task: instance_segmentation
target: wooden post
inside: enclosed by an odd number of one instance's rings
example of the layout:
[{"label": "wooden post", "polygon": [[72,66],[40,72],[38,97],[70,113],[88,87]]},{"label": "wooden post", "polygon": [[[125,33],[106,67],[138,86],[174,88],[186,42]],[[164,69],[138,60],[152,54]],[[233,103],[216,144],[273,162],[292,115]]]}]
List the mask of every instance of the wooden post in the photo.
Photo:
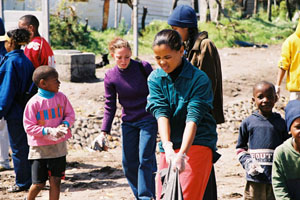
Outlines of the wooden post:
[{"label": "wooden post", "polygon": [[288,16],[291,21],[292,19],[292,14],[290,5],[289,0],[286,0],[286,5],[288,13]]},{"label": "wooden post", "polygon": [[145,28],[145,23],[147,12],[147,10],[148,12],[147,7],[144,6],[143,9],[142,22],[141,23],[143,24],[141,26],[143,27],[141,27],[143,31]]},{"label": "wooden post", "polygon": [[178,0],[173,0],[172,5],[172,10],[174,10],[176,8]]},{"label": "wooden post", "polygon": [[271,23],[272,18],[271,20],[272,15],[272,11],[271,6],[272,8],[271,0],[268,0],[268,4],[267,7],[268,5],[267,9],[268,21],[270,21]]},{"label": "wooden post", "polygon": [[115,0],[114,5],[115,3],[114,7],[115,5],[115,12],[114,21],[115,19],[114,24],[114,28],[117,29],[118,27],[118,0]]},{"label": "wooden post", "polygon": [[257,14],[258,2],[258,0],[254,0],[254,3],[253,14]]},{"label": "wooden post", "polygon": [[110,0],[105,0],[104,2],[103,13],[103,17],[102,30],[106,30],[108,22],[109,12],[109,6]]},{"label": "wooden post", "polygon": [[49,0],[45,0],[47,1],[42,1],[42,3],[43,21],[47,23],[43,24],[43,28],[42,32],[43,36],[48,42],[49,43],[50,43],[49,30]]},{"label": "wooden post", "polygon": [[133,44],[134,42],[133,47],[134,45],[133,54],[134,58],[137,58],[138,56],[138,0],[133,0]]}]

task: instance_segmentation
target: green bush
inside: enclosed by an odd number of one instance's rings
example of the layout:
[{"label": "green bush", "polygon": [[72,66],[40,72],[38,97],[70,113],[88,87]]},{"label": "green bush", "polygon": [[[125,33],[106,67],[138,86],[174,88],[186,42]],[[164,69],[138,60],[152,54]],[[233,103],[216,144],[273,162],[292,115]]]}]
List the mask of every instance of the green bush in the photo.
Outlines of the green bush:
[{"label": "green bush", "polygon": [[[267,19],[267,14],[260,10],[259,14],[248,19],[239,20],[235,18],[231,18],[231,21],[223,17],[221,19],[217,24],[213,22],[201,23],[198,24],[200,32],[206,30],[209,34],[209,38],[215,43],[218,48],[229,47],[235,46],[235,41],[238,40],[259,44],[275,44],[280,43],[292,33],[293,33],[296,26],[296,24],[285,20],[286,12],[285,2],[282,1],[279,8],[272,14],[276,16],[275,12],[280,12],[281,18],[277,18],[270,23]],[[133,36],[132,29],[129,30],[123,18],[117,29],[108,29],[104,31],[100,31],[88,28],[83,24],[78,22],[79,20],[75,12],[68,12],[69,7],[64,6],[57,14],[50,17],[50,36],[52,47],[55,49],[77,49],[77,50],[93,52],[96,54],[108,53],[108,44],[114,37],[119,36],[127,40],[132,44],[133,40]],[[166,28],[171,28],[166,21],[154,20],[144,28],[146,30],[140,30],[139,43],[139,54],[152,54],[152,43],[157,32]],[[233,14],[228,10],[228,14]]]}]

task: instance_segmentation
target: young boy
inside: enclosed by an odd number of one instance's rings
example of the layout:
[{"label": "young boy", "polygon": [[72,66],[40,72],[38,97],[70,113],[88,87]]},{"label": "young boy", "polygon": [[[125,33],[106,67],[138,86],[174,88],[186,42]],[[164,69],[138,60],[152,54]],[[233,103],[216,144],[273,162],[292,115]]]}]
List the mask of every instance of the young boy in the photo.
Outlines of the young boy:
[{"label": "young boy", "polygon": [[272,180],[273,188],[276,199],[300,199],[300,137],[300,100],[293,100],[288,103],[285,109],[286,124],[290,134],[293,136],[275,149],[274,158],[272,173]]},{"label": "young boy", "polygon": [[28,159],[31,161],[32,183],[26,200],[33,200],[45,185],[45,183],[49,177],[50,189],[50,200],[59,199],[61,178],[63,178],[65,173],[67,149],[66,144],[66,140],[71,137],[70,127],[71,127],[75,119],[74,111],[67,97],[63,93],[58,92],[60,84],[57,71],[53,67],[45,66],[40,66],[33,72],[33,81],[38,87],[38,93],[31,98],[25,107],[24,116],[24,127],[27,134],[28,142],[29,146],[30,146]]},{"label": "young boy", "polygon": [[238,158],[243,167],[246,171],[246,180],[247,180],[244,197],[246,199],[251,199],[270,200],[275,199],[272,188],[271,181],[271,175],[273,156],[274,149],[285,141],[288,137],[286,129],[285,122],[281,117],[279,113],[273,113],[272,110],[277,100],[277,96],[275,90],[274,84],[262,80],[253,87],[253,100],[258,108],[258,111],[253,112],[251,116],[247,117],[242,123],[240,127],[239,136],[236,148]]}]

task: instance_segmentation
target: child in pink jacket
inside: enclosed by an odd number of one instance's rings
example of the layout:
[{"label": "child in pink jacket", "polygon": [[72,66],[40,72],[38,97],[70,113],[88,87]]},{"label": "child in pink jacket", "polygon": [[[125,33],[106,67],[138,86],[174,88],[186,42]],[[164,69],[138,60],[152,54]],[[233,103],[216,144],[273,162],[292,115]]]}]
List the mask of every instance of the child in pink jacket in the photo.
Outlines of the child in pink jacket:
[{"label": "child in pink jacket", "polygon": [[41,66],[33,72],[33,81],[38,87],[38,93],[30,99],[25,108],[23,121],[25,130],[27,134],[28,142],[30,148],[28,158],[31,162],[32,182],[29,192],[27,196],[27,200],[31,200],[34,199],[45,185],[46,181],[49,179],[50,188],[49,195],[50,199],[59,199],[61,178],[63,178],[65,173],[67,149],[66,140],[71,137],[70,128],[74,122],[75,118],[75,113],[69,101],[65,95],[58,91],[60,84],[57,71],[53,67],[45,66]]}]

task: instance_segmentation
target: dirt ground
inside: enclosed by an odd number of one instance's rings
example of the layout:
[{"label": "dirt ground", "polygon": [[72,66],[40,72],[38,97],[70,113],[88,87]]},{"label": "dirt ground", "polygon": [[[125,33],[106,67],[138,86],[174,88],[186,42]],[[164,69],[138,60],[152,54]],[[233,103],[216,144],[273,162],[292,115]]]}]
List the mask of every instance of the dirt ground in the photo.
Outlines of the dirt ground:
[{"label": "dirt ground", "polygon": [[[122,172],[121,157],[121,148],[119,145],[116,149],[111,149],[107,152],[90,152],[84,149],[83,150],[69,149],[69,153],[67,157],[67,163],[66,180],[62,181],[61,194],[61,199],[70,200],[77,200],[83,199],[87,200],[102,199],[134,199],[129,186]],[[219,50],[222,64],[224,99],[224,105],[231,105],[237,102],[245,100],[251,100],[252,94],[252,87],[255,82],[262,80],[266,80],[275,83],[277,71],[277,63],[280,53],[280,44],[266,48],[225,48]],[[223,155],[215,165],[218,189],[218,196],[220,200],[238,199],[242,199],[243,190],[245,184],[244,171],[238,161],[235,152],[235,146],[238,135],[227,130],[219,132],[218,147],[218,152]],[[103,97],[103,80],[106,69],[97,69],[96,75],[99,81],[91,83],[78,83],[62,82],[60,90],[66,94],[70,100],[76,112],[77,117],[84,116],[91,114],[97,114],[104,106],[96,100]],[[24,199],[26,192],[22,192],[14,194],[10,194],[6,191],[8,186],[14,183],[14,172],[12,170],[8,171],[0,172],[0,200],[13,200]],[[48,186],[37,197],[38,200],[44,200],[48,199]],[[155,66],[152,54],[140,57],[148,61]],[[284,82],[282,88],[282,95],[288,94],[284,89]]]}]

